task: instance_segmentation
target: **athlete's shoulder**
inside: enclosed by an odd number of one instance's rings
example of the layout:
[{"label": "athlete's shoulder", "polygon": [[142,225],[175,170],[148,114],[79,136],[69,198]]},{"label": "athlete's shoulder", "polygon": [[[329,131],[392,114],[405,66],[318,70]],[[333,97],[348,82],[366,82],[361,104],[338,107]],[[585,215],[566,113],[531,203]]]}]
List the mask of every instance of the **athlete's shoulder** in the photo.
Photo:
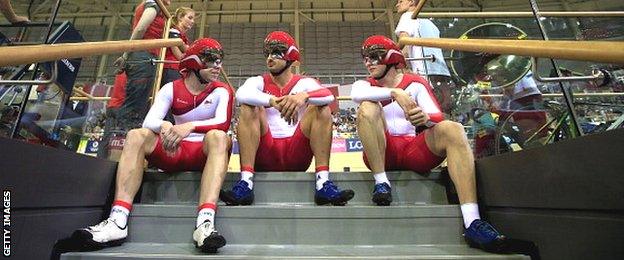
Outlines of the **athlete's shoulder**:
[{"label": "athlete's shoulder", "polygon": [[[165,85],[165,86],[169,85],[174,89],[186,88],[186,86],[184,82],[184,78],[180,78],[166,84]],[[164,86],[163,87],[164,89]]]},{"label": "athlete's shoulder", "polygon": [[299,75],[294,75],[294,76],[299,78],[295,78],[296,81],[297,79],[299,83],[308,84],[321,85],[320,81],[315,78]]},{"label": "athlete's shoulder", "polygon": [[366,79],[364,80],[359,80],[355,81],[352,85],[352,87],[370,87],[372,85],[371,82],[370,82]]},{"label": "athlete's shoulder", "polygon": [[412,20],[412,18],[413,12],[405,12],[401,15],[400,20],[407,19]]},{"label": "athlete's shoulder", "polygon": [[224,82],[218,81],[214,81],[210,84],[213,86],[214,90],[220,89],[224,89],[225,90],[231,95],[235,92],[234,91],[233,87],[228,84]]},{"label": "athlete's shoulder", "polygon": [[157,8],[155,9],[159,10],[159,7],[156,1],[154,0],[145,0],[141,2],[140,5],[143,5],[143,8]]},{"label": "athlete's shoulder", "polygon": [[175,81],[167,83],[166,84],[162,86],[158,92],[158,95],[162,97],[172,97],[174,94],[174,92],[178,92],[175,87]]},{"label": "athlete's shoulder", "polygon": [[404,76],[403,82],[407,83],[406,84],[406,85],[410,85],[413,83],[417,83],[421,84],[425,86],[429,86],[429,84],[425,78],[417,74],[411,73],[405,73]]},{"label": "athlete's shoulder", "polygon": [[[245,82],[245,84],[251,83],[256,84],[265,84],[263,83],[267,81],[267,76],[264,76],[267,74],[262,74],[264,75],[260,75],[247,78],[247,79]],[[270,80],[270,77],[269,78]]]},{"label": "athlete's shoulder", "polygon": [[363,80],[359,80],[361,81],[364,81],[368,83],[369,85],[374,86],[380,86],[380,83],[379,85],[378,81],[371,77],[368,77]]}]

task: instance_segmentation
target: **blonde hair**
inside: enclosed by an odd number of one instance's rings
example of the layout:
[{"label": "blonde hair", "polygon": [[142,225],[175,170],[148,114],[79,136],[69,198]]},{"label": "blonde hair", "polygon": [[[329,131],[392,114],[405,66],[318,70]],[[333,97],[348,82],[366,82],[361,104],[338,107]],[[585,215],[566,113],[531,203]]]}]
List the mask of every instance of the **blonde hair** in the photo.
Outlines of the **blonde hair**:
[{"label": "blonde hair", "polygon": [[177,25],[179,21],[179,18],[183,17],[189,13],[191,12],[195,12],[192,8],[186,7],[180,7],[175,10],[175,14],[172,18],[172,25]]}]

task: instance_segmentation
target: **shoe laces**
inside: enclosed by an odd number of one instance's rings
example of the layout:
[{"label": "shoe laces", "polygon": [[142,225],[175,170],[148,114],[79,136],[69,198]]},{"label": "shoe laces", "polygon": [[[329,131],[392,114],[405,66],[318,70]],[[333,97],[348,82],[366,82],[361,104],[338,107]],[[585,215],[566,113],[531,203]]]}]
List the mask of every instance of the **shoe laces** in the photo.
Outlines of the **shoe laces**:
[{"label": "shoe laces", "polygon": [[208,234],[208,235],[216,231],[213,226],[212,222],[209,220],[205,220],[198,228],[202,229],[203,233]]},{"label": "shoe laces", "polygon": [[389,193],[390,191],[390,187],[385,182],[383,183],[379,183],[374,186],[374,192],[372,193]]},{"label": "shoe laces", "polygon": [[484,221],[479,221],[475,227],[478,233],[486,236],[490,238],[498,238],[500,235],[498,231],[492,226],[488,223]]},{"label": "shoe laces", "polygon": [[325,192],[330,194],[332,195],[336,195],[340,193],[340,191],[338,187],[331,181],[328,180],[323,184],[323,188],[320,190],[325,190]]},{"label": "shoe laces", "polygon": [[108,225],[109,221],[113,221],[110,219],[106,219],[101,222],[95,225],[90,227],[91,229],[96,230],[100,230],[104,229],[104,227]]},{"label": "shoe laces", "polygon": [[239,180],[232,188],[232,192],[233,191],[237,194],[239,194],[248,190],[249,190],[249,187],[247,182],[243,180]]}]

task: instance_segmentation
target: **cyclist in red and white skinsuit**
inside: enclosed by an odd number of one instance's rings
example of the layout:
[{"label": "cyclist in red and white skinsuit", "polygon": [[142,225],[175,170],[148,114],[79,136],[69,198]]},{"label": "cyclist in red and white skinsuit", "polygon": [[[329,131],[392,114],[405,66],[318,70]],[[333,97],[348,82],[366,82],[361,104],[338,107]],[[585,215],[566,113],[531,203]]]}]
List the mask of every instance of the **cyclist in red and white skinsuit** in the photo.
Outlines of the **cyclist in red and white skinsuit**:
[{"label": "cyclist in red and white skinsuit", "polygon": [[[143,123],[143,128],[129,131],[117,170],[115,199],[109,218],[97,225],[78,230],[73,235],[84,243],[100,247],[118,245],[123,243],[128,233],[128,216],[132,208],[132,202],[140,186],[143,176],[143,162],[144,158],[157,167],[166,171],[202,171],[202,178],[196,227],[193,236],[196,245],[202,252],[213,252],[227,242],[214,228],[214,218],[219,192],[227,169],[231,141],[226,133],[230,127],[233,105],[233,89],[228,85],[218,81],[223,55],[222,47],[215,39],[203,38],[193,43],[186,52],[179,66],[184,77],[167,84],[160,89]],[[170,109],[177,124],[173,125],[168,121],[163,120]]]},{"label": "cyclist in red and white skinsuit", "polygon": [[373,193],[373,202],[381,206],[389,206],[392,200],[390,183],[386,175],[385,170],[410,170],[421,173],[427,172],[447,158],[449,174],[457,190],[466,231],[465,237],[470,245],[485,247],[495,247],[505,239],[491,225],[480,219],[477,202],[474,159],[462,125],[455,122],[444,120],[429,83],[417,75],[403,72],[406,62],[397,44],[387,37],[377,35],[367,38],[363,44],[362,53],[370,78],[354,82],[351,94],[353,100],[359,104],[357,119],[358,124],[357,129],[364,148],[365,162],[374,175],[376,184]]},{"label": "cyclist in red and white skinsuit", "polygon": [[316,166],[316,185],[315,202],[320,205],[324,204],[343,205],[353,197],[353,191],[349,190],[340,191],[328,178],[332,125],[330,109],[327,105],[334,100],[332,93],[323,87],[314,79],[293,74],[290,66],[299,61],[299,51],[293,38],[285,32],[275,31],[267,35],[264,44],[264,52],[269,73],[259,76],[249,78],[238,90],[236,96],[241,105],[238,126],[238,140],[240,145],[241,171],[241,180],[235,184],[232,190],[222,192],[221,199],[229,205],[250,205],[253,201],[253,171],[305,171],[309,166],[314,155]]}]

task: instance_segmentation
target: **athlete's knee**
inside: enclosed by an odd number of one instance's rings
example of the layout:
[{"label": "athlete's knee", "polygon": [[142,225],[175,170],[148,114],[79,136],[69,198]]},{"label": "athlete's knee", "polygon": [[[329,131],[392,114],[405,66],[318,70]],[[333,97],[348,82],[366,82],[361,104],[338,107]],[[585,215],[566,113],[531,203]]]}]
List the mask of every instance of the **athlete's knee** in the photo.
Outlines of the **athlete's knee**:
[{"label": "athlete's knee", "polygon": [[240,109],[239,116],[241,120],[246,120],[253,119],[258,117],[259,110],[257,107],[245,104],[241,104],[240,107]]},{"label": "athlete's knee", "polygon": [[437,123],[435,127],[434,126],[434,131],[436,131],[436,136],[442,136],[445,140],[453,142],[463,142],[466,138],[464,127],[459,123],[447,120]]},{"label": "athlete's knee", "polygon": [[316,106],[315,108],[317,120],[318,119],[325,121],[331,121],[332,119],[331,110],[329,106],[325,105],[326,106]]},{"label": "athlete's knee", "polygon": [[223,150],[228,149],[229,141],[228,143],[229,138],[227,134],[223,131],[221,130],[211,130],[205,134],[204,141],[204,145],[208,148],[214,148],[219,150]]},{"label": "athlete's knee", "polygon": [[149,136],[154,133],[151,130],[143,128],[139,128],[141,129],[133,129],[129,131],[126,135],[125,145],[128,146],[134,147],[143,145]]},{"label": "athlete's knee", "polygon": [[375,102],[365,101],[360,104],[360,105],[357,112],[357,116],[358,120],[366,120],[373,121],[380,120],[381,118],[381,109],[378,103]]}]

